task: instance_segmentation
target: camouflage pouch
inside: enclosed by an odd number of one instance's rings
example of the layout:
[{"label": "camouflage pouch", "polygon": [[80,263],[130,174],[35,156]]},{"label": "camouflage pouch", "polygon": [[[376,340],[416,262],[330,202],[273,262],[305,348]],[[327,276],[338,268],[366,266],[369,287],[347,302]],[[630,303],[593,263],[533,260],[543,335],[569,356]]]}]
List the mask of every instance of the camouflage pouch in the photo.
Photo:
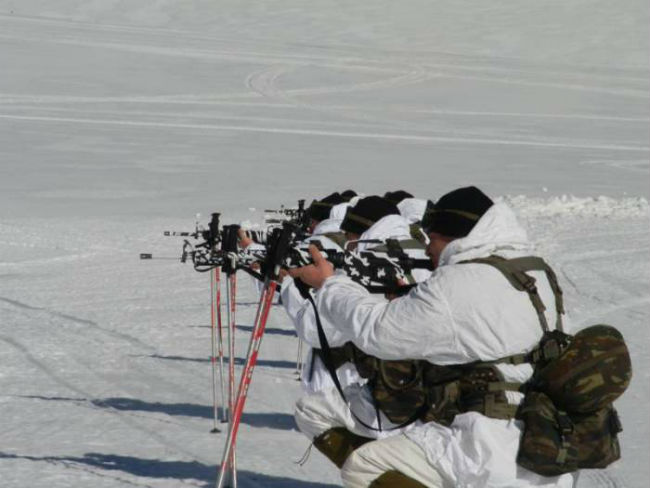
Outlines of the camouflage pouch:
[{"label": "camouflage pouch", "polygon": [[353,344],[351,343],[346,343],[345,347],[348,352],[348,356],[355,366],[360,376],[365,379],[372,382],[375,378],[377,374],[379,361],[376,357],[369,355],[362,351]]},{"label": "camouflage pouch", "polygon": [[621,457],[617,434],[622,430],[615,409],[610,405],[589,414],[569,414],[558,409],[547,395],[540,392],[529,392],[520,407],[517,418],[525,423],[517,459],[519,465],[538,474],[545,476],[556,476],[585,468],[604,468]]},{"label": "camouflage pouch", "polygon": [[627,388],[632,376],[631,361],[627,347],[620,332],[611,326],[597,325],[583,329],[573,336],[566,336],[568,345],[560,345],[557,357],[538,363],[531,385],[532,389],[544,392],[560,409],[574,413],[590,413],[606,407],[618,398]]},{"label": "camouflage pouch", "polygon": [[427,393],[422,380],[422,362],[410,360],[386,361],[378,361],[378,373],[372,385],[372,394],[377,408],[392,422],[396,424],[402,424],[413,420],[419,416],[427,400]]}]

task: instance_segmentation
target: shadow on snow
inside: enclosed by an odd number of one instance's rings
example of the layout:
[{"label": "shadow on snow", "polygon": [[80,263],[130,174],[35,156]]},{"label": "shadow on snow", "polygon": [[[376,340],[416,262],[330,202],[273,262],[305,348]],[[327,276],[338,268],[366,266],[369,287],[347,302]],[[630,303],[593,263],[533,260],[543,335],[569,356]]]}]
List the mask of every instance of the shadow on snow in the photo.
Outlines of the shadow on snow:
[{"label": "shadow on snow", "polygon": [[[207,465],[194,461],[165,461],[158,459],[147,459],[135,457],[95,453],[87,453],[83,456],[37,456],[19,455],[0,452],[0,460],[23,460],[36,462],[59,463],[67,467],[74,465],[87,466],[107,471],[118,471],[140,477],[149,478],[187,480],[196,480],[202,482],[201,488],[213,487],[216,480],[217,467]],[[296,479],[266,475],[247,471],[238,470],[238,479],[241,488],[257,488],[261,487],[282,488],[337,488],[335,485],[303,481]]]},{"label": "shadow on snow", "polygon": [[[172,416],[183,416],[213,419],[214,411],[212,406],[187,403],[171,403],[147,402],[137,399],[120,397],[101,399],[95,399],[56,397],[30,396],[21,397],[49,401],[89,402],[94,405],[101,408],[110,408],[121,411],[129,411],[162,413]],[[266,413],[244,412],[241,422],[252,427],[282,430],[297,430],[293,415],[282,413]]]},{"label": "shadow on snow", "polygon": [[[296,369],[296,361],[277,360],[257,359],[256,366],[280,368],[289,368]],[[194,362],[205,363],[211,362],[209,357],[201,358],[197,358],[181,356],[152,354],[154,355],[147,356],[154,359]],[[235,357],[235,364],[242,365],[245,363],[245,358]],[[223,359],[227,362],[227,357]]]},{"label": "shadow on snow", "polygon": [[[265,327],[265,335],[276,335],[293,337],[297,337],[295,330],[291,329],[285,329],[273,327]],[[248,325],[237,325],[236,328],[245,332],[252,332],[253,327]],[[191,325],[187,327],[196,328],[206,328],[210,329],[212,327],[209,325]]]}]

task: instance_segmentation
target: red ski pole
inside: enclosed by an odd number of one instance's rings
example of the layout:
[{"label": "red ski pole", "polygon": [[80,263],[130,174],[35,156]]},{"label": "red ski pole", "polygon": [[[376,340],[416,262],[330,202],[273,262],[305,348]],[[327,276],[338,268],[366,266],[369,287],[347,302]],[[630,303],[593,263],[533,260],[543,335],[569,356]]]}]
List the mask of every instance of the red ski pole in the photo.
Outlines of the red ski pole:
[{"label": "red ski pole", "polygon": [[236,488],[235,453],[237,434],[246,401],[248,389],[251,382],[266,324],[272,306],[273,300],[278,283],[277,281],[281,265],[296,234],[296,228],[286,223],[282,229],[276,229],[272,237],[272,242],[268,250],[264,268],[266,276],[254,323],[245,363],[243,369],[229,427],[229,431],[218,475],[216,488],[224,488],[227,474],[231,473],[232,488]]},{"label": "red ski pole", "polygon": [[227,409],[225,403],[225,398],[224,363],[223,332],[223,327],[221,309],[221,266],[215,270],[216,286],[216,316],[217,330],[218,352],[219,361],[220,381],[221,401],[220,418],[222,423],[228,422]]},{"label": "red ski pole", "polygon": [[215,273],[218,277],[219,268],[210,270],[210,283],[211,305],[211,358],[212,380],[213,412],[213,428],[210,433],[217,433],[221,431],[217,427],[218,410],[216,394],[216,356],[215,358],[216,350],[216,332],[215,328],[216,324],[215,301],[215,281],[216,283]]},{"label": "red ski pole", "polygon": [[[257,315],[248,349],[247,359],[243,369],[242,374],[232,415],[228,437],[222,459],[221,466],[216,486],[218,488],[224,488],[226,476],[229,470],[233,470],[232,461],[234,457],[236,442],[236,438],[253,373],[266,324],[272,305],[273,299],[277,285],[277,282],[267,279],[262,294],[258,308]],[[233,472],[233,479],[236,479]]]},{"label": "red ski pole", "polygon": [[[226,414],[224,384],[224,365],[222,319],[221,314],[221,291],[220,286],[221,280],[220,276],[221,268],[217,267],[211,271],[211,301],[212,305],[211,314],[211,328],[212,350],[211,362],[212,364],[213,402],[214,408],[214,427],[212,433],[220,432],[216,424],[217,418],[223,422],[227,421]],[[218,357],[219,363],[219,368],[221,400],[220,407],[217,406],[216,393],[217,386],[216,371],[216,362]]]},{"label": "red ski pole", "polygon": [[[235,407],[235,378],[236,374],[235,367],[235,331],[236,325],[235,321],[236,299],[236,284],[235,263],[233,263],[231,269],[227,274],[227,302],[229,357],[229,412],[228,416],[229,424],[229,429],[232,429],[233,415]],[[237,484],[236,473],[236,457],[233,449],[229,462],[232,488],[236,488]]]}]

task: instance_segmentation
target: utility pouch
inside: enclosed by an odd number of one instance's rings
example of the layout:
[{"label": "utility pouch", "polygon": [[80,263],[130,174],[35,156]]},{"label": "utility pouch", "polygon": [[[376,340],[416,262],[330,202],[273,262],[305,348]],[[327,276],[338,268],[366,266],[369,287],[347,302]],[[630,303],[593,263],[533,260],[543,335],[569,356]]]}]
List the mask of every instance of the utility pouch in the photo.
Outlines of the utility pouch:
[{"label": "utility pouch", "polygon": [[392,422],[396,424],[401,424],[417,417],[427,401],[427,393],[422,381],[422,365],[421,361],[402,360],[398,361],[378,361],[378,367],[377,376],[372,386],[372,394],[377,408]]},{"label": "utility pouch", "polygon": [[610,405],[591,413],[585,414],[568,413],[558,409],[546,394],[534,391],[527,393],[516,417],[524,422],[524,427],[517,459],[519,465],[538,474],[545,476],[556,476],[586,468],[592,469],[603,468],[620,458],[620,448],[617,435],[622,429],[615,409]]}]

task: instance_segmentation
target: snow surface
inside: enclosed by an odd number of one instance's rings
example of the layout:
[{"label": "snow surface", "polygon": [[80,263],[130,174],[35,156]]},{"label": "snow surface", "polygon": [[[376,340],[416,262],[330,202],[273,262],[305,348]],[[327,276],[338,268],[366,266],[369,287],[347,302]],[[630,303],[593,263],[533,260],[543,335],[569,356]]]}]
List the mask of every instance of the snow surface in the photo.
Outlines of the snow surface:
[{"label": "snow surface", "polygon": [[[180,242],[162,237],[162,230],[191,230],[196,212],[222,211],[224,222],[260,222],[261,210],[351,187],[369,194],[402,188],[431,199],[459,185],[474,184],[512,204],[541,252],[557,268],[573,318],[581,325],[605,322],[618,326],[629,341],[636,373],[629,391],[617,404],[624,424],[622,460],[605,471],[584,472],[579,487],[645,487],[650,477],[647,414],[650,401],[648,337],[650,290],[649,242],[650,194],[649,7],[646,0],[444,1],[369,2],[105,0],[0,0],[0,479],[1,487],[213,486],[225,434],[211,434],[209,278],[173,261],[140,262],[140,251],[177,257]],[[309,444],[295,429],[291,408],[300,391],[295,375],[296,342],[286,315],[277,307],[271,316],[240,432],[238,454],[241,487],[339,487],[338,472],[315,450],[305,467],[295,464]],[[237,356],[244,356],[256,305],[256,292],[240,278]]]}]

